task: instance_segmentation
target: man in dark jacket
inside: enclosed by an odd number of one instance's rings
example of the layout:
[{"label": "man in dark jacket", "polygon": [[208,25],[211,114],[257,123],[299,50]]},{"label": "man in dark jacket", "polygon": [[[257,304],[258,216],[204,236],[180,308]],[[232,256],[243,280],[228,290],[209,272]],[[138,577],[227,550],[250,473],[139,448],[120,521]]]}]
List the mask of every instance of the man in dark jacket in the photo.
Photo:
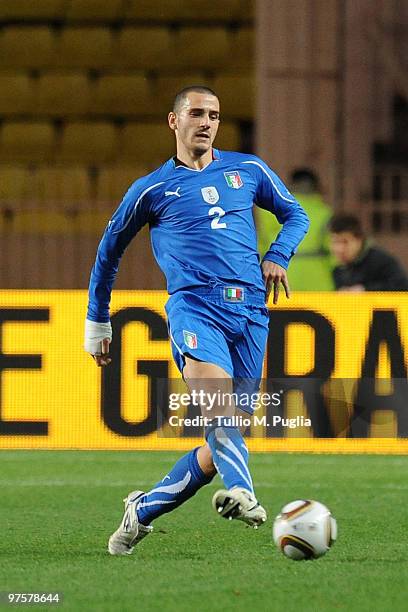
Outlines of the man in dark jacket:
[{"label": "man in dark jacket", "polygon": [[336,290],[353,292],[370,291],[408,291],[408,276],[397,260],[392,256],[380,248],[370,245],[364,235],[361,224],[358,218],[349,214],[337,214],[329,221],[330,243],[330,249],[338,264],[333,270],[333,278]]}]

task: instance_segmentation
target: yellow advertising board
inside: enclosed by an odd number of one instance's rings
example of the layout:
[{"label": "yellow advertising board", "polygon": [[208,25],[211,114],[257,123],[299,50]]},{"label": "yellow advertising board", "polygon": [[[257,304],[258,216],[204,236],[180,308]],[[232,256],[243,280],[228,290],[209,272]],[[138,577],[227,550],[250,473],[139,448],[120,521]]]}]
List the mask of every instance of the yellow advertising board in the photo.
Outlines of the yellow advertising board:
[{"label": "yellow advertising board", "polygon": [[[153,379],[179,379],[180,375],[171,357],[164,307],[168,295],[161,291],[114,291],[111,310],[114,333],[113,353],[114,363],[102,371],[83,349],[83,331],[87,302],[87,291],[16,291],[0,291],[0,448],[77,449],[151,449],[184,450],[201,443],[202,437],[166,437],[157,429],[156,398],[152,389]],[[248,437],[250,450],[278,451],[408,453],[408,400],[396,411],[393,402],[393,382],[396,378],[406,384],[408,345],[408,295],[393,293],[341,294],[331,293],[298,293],[287,300],[281,295],[279,305],[270,307],[271,319],[268,346],[265,362],[265,378],[288,379],[295,381],[288,395],[286,414],[290,416],[292,400],[303,393],[295,385],[299,376],[323,381],[319,393],[326,413],[319,431],[296,428],[278,436]],[[356,408],[355,395],[362,379],[371,380],[372,408],[364,424],[351,437],[349,423],[340,423],[336,403],[340,387],[343,405],[348,404],[348,412],[342,412],[340,420],[351,419]],[[323,397],[328,388],[331,399],[326,405]],[[304,401],[304,413],[307,417],[311,404]]]}]

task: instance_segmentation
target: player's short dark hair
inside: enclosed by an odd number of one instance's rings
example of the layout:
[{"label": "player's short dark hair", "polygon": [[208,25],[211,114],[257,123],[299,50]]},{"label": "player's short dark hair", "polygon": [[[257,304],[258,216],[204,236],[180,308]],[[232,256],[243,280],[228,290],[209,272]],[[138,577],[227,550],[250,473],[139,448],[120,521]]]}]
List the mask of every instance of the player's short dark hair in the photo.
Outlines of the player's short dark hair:
[{"label": "player's short dark hair", "polygon": [[291,184],[303,181],[309,181],[312,185],[312,187],[316,192],[319,188],[319,180],[317,174],[311,169],[307,167],[300,167],[302,168],[297,168],[292,171],[290,178]]},{"label": "player's short dark hair", "polygon": [[344,232],[349,232],[358,238],[362,238],[364,236],[364,232],[359,218],[354,215],[345,213],[338,213],[331,218],[328,225],[329,232],[337,234]]},{"label": "player's short dark hair", "polygon": [[173,105],[173,112],[178,112],[184,101],[186,97],[190,92],[194,92],[213,95],[218,99],[217,94],[210,88],[206,86],[202,85],[192,85],[187,87],[186,87],[181,90],[176,94]]}]

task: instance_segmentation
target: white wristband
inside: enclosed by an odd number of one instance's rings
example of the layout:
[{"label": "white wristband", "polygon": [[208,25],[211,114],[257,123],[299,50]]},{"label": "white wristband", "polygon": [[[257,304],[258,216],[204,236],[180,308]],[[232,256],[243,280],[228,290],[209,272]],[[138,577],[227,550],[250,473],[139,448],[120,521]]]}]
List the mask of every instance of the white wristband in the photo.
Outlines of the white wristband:
[{"label": "white wristband", "polygon": [[85,336],[84,347],[87,352],[93,355],[101,355],[102,351],[102,340],[107,339],[112,340],[112,330],[110,322],[96,322],[86,319],[85,324]]}]

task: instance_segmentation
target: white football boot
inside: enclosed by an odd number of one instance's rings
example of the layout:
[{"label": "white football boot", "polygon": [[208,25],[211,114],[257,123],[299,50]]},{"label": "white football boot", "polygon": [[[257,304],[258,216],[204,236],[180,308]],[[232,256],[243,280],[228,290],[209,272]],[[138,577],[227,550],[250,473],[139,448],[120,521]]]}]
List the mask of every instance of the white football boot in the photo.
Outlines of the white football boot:
[{"label": "white football boot", "polygon": [[258,502],[254,495],[246,489],[239,487],[235,487],[229,490],[220,490],[215,493],[212,500],[212,505],[219,515],[230,520],[235,519],[240,520],[246,523],[250,526],[256,529],[267,520],[267,515],[265,510]]},{"label": "white football boot", "polygon": [[119,527],[110,537],[108,543],[108,550],[111,555],[129,555],[132,553],[134,546],[138,544],[143,538],[153,531],[153,526],[145,526],[139,523],[136,510],[140,498],[144,495],[144,491],[132,491],[124,500],[125,506],[125,510],[123,518]]}]

